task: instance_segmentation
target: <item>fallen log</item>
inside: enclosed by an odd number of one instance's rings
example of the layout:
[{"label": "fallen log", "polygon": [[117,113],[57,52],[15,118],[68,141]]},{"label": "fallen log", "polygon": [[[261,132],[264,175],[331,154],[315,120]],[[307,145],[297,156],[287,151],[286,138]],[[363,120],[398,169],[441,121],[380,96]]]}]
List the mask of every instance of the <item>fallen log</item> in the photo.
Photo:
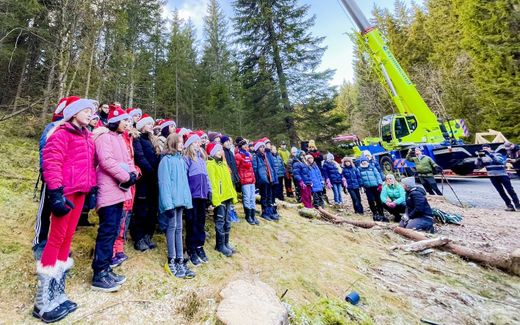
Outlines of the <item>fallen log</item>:
[{"label": "fallen log", "polygon": [[287,209],[296,208],[298,209],[303,207],[303,205],[299,203],[292,203],[284,201],[278,200],[277,198],[276,203],[276,205]]},{"label": "fallen log", "polygon": [[320,207],[317,209],[324,219],[333,223],[338,224],[348,224],[359,227],[367,229],[374,227],[377,223],[370,221],[358,221],[348,220],[335,215]]},{"label": "fallen log", "polygon": [[299,210],[298,208],[298,213],[302,216],[306,218],[312,219],[319,218],[320,216],[319,212],[317,210],[308,208],[300,208]]},{"label": "fallen log", "polygon": [[423,251],[427,249],[433,248],[445,245],[450,242],[451,242],[451,240],[445,237],[438,237],[440,238],[429,239],[418,241],[410,244],[393,246],[391,249],[400,249],[409,252],[414,252]]},{"label": "fallen log", "polygon": [[[458,255],[463,258],[477,263],[482,265],[495,267],[512,274],[520,276],[520,249],[517,249],[509,254],[494,254],[483,252],[451,243],[448,243],[442,246],[438,246],[439,249]],[[407,238],[417,241],[423,241],[428,239],[425,235],[410,229],[406,229],[401,227],[395,227],[394,232]]]}]

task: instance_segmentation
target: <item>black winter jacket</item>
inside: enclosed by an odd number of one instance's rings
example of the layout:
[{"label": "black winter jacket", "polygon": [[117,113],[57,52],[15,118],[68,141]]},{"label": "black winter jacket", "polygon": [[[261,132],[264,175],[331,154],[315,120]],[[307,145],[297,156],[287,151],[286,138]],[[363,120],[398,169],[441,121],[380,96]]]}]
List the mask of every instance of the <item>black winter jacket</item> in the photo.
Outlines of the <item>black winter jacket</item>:
[{"label": "black winter jacket", "polygon": [[145,198],[151,194],[155,196],[157,192],[157,171],[159,163],[159,158],[151,141],[148,134],[141,134],[141,136],[134,139],[133,143],[135,164],[141,169],[142,176],[137,183],[136,190],[136,198]]},{"label": "black winter jacket", "polygon": [[413,187],[406,195],[406,200],[407,214],[410,219],[412,219],[424,217],[428,217],[432,218],[432,211],[430,206],[426,198],[426,193],[423,188],[417,187]]},{"label": "black winter jacket", "polygon": [[233,184],[236,186],[240,184],[240,179],[237,166],[236,164],[235,157],[234,153],[229,149],[228,148],[224,148],[224,152],[226,161],[230,169]]}]

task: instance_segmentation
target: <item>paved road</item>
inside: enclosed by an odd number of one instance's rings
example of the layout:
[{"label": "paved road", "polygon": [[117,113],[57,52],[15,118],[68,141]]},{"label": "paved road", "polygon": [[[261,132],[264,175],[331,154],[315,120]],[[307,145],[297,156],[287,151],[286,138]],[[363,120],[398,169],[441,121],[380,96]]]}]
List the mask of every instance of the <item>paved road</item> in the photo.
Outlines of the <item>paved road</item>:
[{"label": "paved road", "polygon": [[[505,208],[505,204],[491,183],[489,179],[485,178],[456,179],[447,179],[462,202],[466,205],[477,207],[497,209],[501,209]],[[458,202],[454,195],[452,190],[444,182],[444,194],[447,199],[454,204],[458,204]],[[512,183],[517,195],[520,195],[520,179],[511,179]],[[438,185],[442,191],[440,179],[438,180]]]}]

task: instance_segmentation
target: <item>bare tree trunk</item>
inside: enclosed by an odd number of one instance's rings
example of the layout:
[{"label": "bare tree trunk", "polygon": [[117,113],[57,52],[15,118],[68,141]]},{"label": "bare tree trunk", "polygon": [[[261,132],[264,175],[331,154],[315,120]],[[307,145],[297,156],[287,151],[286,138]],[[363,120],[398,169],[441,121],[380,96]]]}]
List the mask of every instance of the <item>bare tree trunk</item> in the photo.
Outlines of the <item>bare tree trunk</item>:
[{"label": "bare tree trunk", "polygon": [[47,112],[47,109],[49,105],[50,97],[50,93],[51,93],[54,81],[55,73],[55,59],[53,58],[50,72],[49,73],[47,80],[46,91],[45,89],[43,108],[42,106],[41,115],[41,121],[45,120]]},{"label": "bare tree trunk", "polygon": [[176,123],[179,123],[179,118],[178,101],[179,93],[178,95],[179,90],[178,77],[178,64],[176,61],[175,72],[175,85],[176,89],[175,94],[175,117]]},{"label": "bare tree trunk", "polygon": [[12,110],[13,114],[16,110],[18,103],[23,87],[25,76],[27,70],[27,66],[29,63],[29,55],[26,55],[20,76],[14,101]]},{"label": "bare tree trunk", "polygon": [[89,94],[90,83],[91,77],[92,67],[94,59],[95,47],[96,37],[94,37],[92,44],[91,49],[88,68],[87,73],[87,78],[85,88],[84,98],[88,98]]},{"label": "bare tree trunk", "polygon": [[130,77],[130,81],[128,95],[128,107],[133,107],[134,90],[135,86],[134,72],[135,68],[135,62],[136,60],[135,55],[132,51],[131,58],[131,64]]}]

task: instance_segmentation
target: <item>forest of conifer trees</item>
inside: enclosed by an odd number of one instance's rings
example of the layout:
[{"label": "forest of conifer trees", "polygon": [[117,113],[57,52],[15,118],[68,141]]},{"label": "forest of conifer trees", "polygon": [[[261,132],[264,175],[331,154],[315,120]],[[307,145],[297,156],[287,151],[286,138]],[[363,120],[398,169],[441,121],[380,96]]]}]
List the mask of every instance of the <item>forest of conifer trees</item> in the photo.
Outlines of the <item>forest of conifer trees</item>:
[{"label": "forest of conifer trees", "polygon": [[[231,134],[252,136],[267,135],[275,139],[299,140],[313,138],[322,143],[339,133],[352,132],[362,136],[375,134],[378,120],[381,115],[392,111],[392,104],[370,69],[370,64],[362,53],[356,52],[354,81],[345,83],[338,89],[329,85],[334,71],[319,69],[325,48],[322,41],[328,35],[313,35],[311,31],[314,21],[308,6],[296,0],[234,0],[232,17],[226,17],[219,0],[209,0],[202,30],[199,34],[190,20],[183,20],[175,10],[170,20],[162,16],[165,0],[5,0],[0,3],[0,120],[18,114],[31,114],[45,119],[51,113],[59,98],[72,95],[98,99],[102,102],[119,101],[126,107],[140,107],[155,117],[171,117],[184,127],[222,130]],[[394,10],[373,8],[374,22],[381,28],[397,58],[408,72],[432,109],[441,116],[465,118],[472,132],[491,128],[499,130],[514,141],[520,140],[520,132],[517,126],[520,109],[520,10],[517,0],[425,0],[410,6],[396,0]]]}]

